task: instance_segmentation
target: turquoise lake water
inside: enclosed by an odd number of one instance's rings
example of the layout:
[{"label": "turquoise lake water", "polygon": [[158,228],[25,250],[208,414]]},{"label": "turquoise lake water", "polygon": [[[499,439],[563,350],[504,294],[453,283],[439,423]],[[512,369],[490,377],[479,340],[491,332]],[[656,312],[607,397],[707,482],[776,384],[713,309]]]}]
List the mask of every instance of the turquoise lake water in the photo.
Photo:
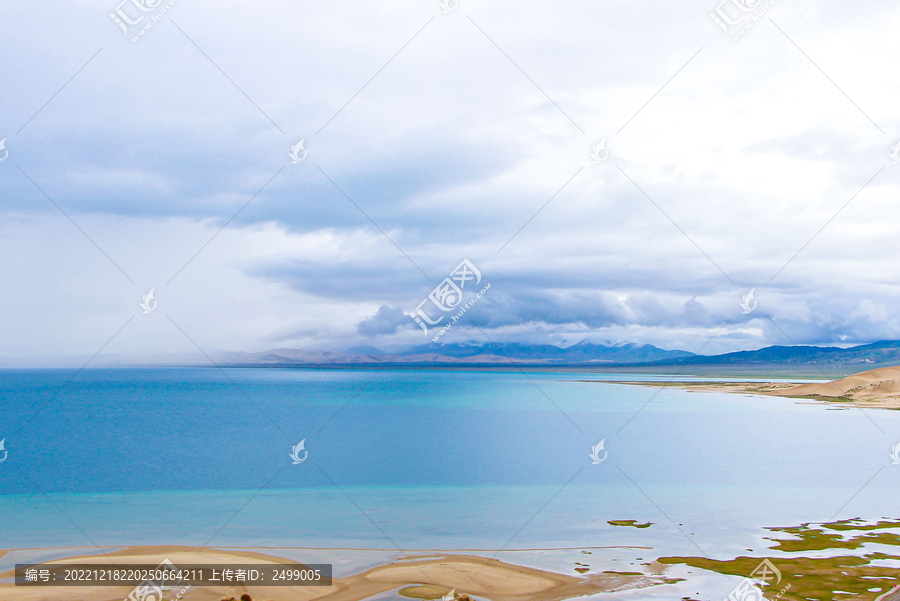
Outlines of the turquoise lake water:
[{"label": "turquoise lake water", "polygon": [[[892,464],[890,450],[900,439],[900,412],[850,409],[787,399],[584,382],[614,376],[479,371],[227,369],[227,376],[217,369],[84,369],[62,391],[73,370],[0,370],[0,439],[6,438],[7,461],[0,463],[0,549],[158,544],[383,549],[530,549],[647,546],[621,556],[699,555],[726,558],[764,549],[765,527],[848,518],[900,518],[900,465]],[[288,454],[304,438],[307,459],[295,466]],[[608,520],[652,521],[647,529],[610,526]],[[605,438],[606,461],[593,465],[590,450]]]}]

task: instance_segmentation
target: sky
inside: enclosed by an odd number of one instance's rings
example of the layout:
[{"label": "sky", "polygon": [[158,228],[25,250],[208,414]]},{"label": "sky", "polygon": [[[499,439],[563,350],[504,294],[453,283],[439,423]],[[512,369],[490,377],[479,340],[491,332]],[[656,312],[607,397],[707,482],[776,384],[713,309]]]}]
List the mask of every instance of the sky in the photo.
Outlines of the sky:
[{"label": "sky", "polygon": [[[402,1],[359,2],[147,0],[75,0],[65,3],[4,3],[0,8],[4,53],[0,107],[0,213],[0,358],[7,363],[39,363],[49,357],[132,356],[287,348],[336,350],[364,344],[392,350],[430,342],[465,304],[467,313],[437,338],[440,342],[646,343],[708,354],[783,344],[855,344],[900,337],[897,246],[899,165],[890,155],[900,139],[900,80],[895,63],[900,4],[739,0],[670,2]],[[463,281],[462,298],[445,297],[447,312],[427,299],[467,259],[481,279]],[[424,331],[410,315],[418,308],[437,324]]]}]

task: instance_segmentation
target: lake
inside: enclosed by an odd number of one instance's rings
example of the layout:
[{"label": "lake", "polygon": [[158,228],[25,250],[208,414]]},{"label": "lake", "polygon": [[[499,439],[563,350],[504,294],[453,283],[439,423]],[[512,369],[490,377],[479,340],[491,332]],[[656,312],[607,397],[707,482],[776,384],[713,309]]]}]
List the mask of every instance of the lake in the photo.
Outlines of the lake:
[{"label": "lake", "polygon": [[[615,565],[663,555],[701,555],[728,559],[752,549],[764,557],[766,527],[857,517],[871,520],[900,517],[900,469],[888,455],[900,438],[900,411],[846,409],[791,399],[586,382],[590,379],[655,379],[649,376],[432,370],[249,369],[85,369],[63,387],[75,370],[0,370],[0,439],[6,437],[7,460],[0,464],[0,549],[168,544],[255,547],[350,548],[368,550],[462,549],[505,550],[507,560],[554,569],[585,549],[620,545],[653,549],[594,549],[591,558]],[[644,529],[609,525],[608,520],[652,522]],[[305,460],[295,465],[290,452],[303,439]],[[601,463],[593,462],[590,449],[604,439]],[[0,560],[0,570],[8,567],[21,552]]]}]

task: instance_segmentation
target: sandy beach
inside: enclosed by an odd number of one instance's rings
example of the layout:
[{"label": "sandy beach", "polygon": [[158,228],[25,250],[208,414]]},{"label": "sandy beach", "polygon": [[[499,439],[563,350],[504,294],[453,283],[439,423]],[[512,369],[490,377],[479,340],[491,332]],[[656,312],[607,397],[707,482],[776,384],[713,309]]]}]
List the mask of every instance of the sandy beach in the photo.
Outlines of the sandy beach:
[{"label": "sandy beach", "polygon": [[890,367],[862,372],[830,382],[798,384],[779,382],[695,382],[601,381],[604,383],[634,385],[653,387],[668,387],[697,392],[721,392],[741,394],[752,394],[810,399],[830,402],[846,406],[854,406],[870,408],[900,409],[900,367]]},{"label": "sandy beach", "polygon": [[[329,587],[294,586],[267,587],[213,586],[193,587],[181,596],[183,600],[214,601],[249,594],[254,601],[305,601],[315,599],[326,601],[359,601],[391,590],[428,585],[417,591],[411,589],[405,594],[422,598],[439,598],[454,588],[457,595],[475,595],[497,601],[555,601],[599,593],[658,585],[669,581],[662,573],[665,567],[660,564],[650,565],[649,574],[623,573],[605,573],[576,577],[512,564],[475,555],[442,554],[415,555],[347,577],[334,579]],[[249,551],[232,551],[172,546],[128,548],[102,555],[75,556],[47,563],[79,563],[105,565],[157,564],[167,559],[174,564],[260,564],[289,562],[285,558]],[[0,601],[120,601],[127,598],[134,587],[93,586],[26,588],[5,583],[0,585]],[[175,598],[179,591],[174,588],[165,596]],[[0,578],[13,578],[13,572],[7,571]]]}]

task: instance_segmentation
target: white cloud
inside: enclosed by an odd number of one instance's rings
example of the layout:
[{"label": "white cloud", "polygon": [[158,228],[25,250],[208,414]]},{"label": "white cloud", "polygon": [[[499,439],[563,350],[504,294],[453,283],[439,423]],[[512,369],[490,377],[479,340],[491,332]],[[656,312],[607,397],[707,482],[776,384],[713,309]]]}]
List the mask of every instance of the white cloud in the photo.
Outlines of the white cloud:
[{"label": "white cloud", "polygon": [[[114,343],[119,352],[191,351],[162,318],[164,307],[203,347],[253,351],[276,345],[339,349],[352,344],[384,305],[388,323],[412,308],[464,257],[476,263],[495,287],[473,314],[494,329],[492,337],[558,341],[577,338],[645,342],[696,350],[737,311],[738,317],[704,353],[787,342],[770,317],[797,342],[865,341],[900,336],[900,324],[890,318],[900,274],[892,257],[899,214],[894,202],[900,173],[886,155],[900,135],[894,107],[899,93],[892,62],[900,8],[887,3],[861,7],[830,3],[809,8],[780,2],[737,43],[725,38],[708,17],[713,5],[615,2],[598,5],[507,2],[468,5],[444,16],[436,5],[385,2],[370,5],[181,1],[138,44],[130,42],[94,2],[0,8],[7,57],[6,110],[0,120],[11,158],[0,166],[5,330],[0,356],[90,354],[135,312],[140,295],[157,285],[161,311],[137,318]],[[133,286],[19,172],[18,165],[136,282]],[[365,329],[379,345],[418,341],[420,329]],[[247,206],[170,285],[164,282],[248,200]],[[103,50],[16,136],[15,132],[102,46]],[[760,307],[748,317],[739,313],[740,296],[756,286]],[[587,155],[592,144],[607,137],[610,159],[596,166]],[[291,166],[286,152],[304,136],[309,158]],[[409,40],[409,44],[363,89],[359,89]],[[459,326],[451,335],[477,337],[477,331]],[[780,26],[827,76],[778,30]],[[883,172],[841,209],[881,167]],[[176,22],[216,65],[175,27]]]}]

